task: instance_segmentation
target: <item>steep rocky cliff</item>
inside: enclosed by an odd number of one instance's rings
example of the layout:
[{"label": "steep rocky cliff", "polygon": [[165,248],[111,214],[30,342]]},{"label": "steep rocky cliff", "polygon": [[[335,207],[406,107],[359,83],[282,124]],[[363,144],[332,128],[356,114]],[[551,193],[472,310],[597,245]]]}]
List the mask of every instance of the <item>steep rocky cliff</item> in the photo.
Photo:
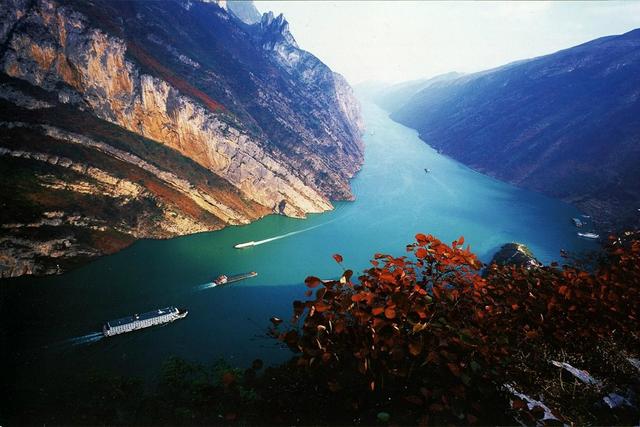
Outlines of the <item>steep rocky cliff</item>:
[{"label": "steep rocky cliff", "polygon": [[139,237],[167,237],[245,223],[272,212],[298,217],[332,208],[331,200],[352,198],[348,182],[363,162],[360,110],[348,84],[312,55],[298,47],[284,18],[266,14],[254,26],[242,21],[222,2],[177,0],[159,2],[54,0],[0,0],[0,164],[7,179],[2,183],[2,234],[0,238],[0,274],[4,276],[60,271],[78,259],[115,251]]},{"label": "steep rocky cliff", "polygon": [[640,170],[637,166],[640,159],[640,29],[621,35],[602,38],[546,56],[518,62],[495,69],[433,84],[416,94],[392,113],[392,118],[418,130],[425,141],[445,153],[480,171],[523,187],[542,192],[575,204],[594,218],[602,228],[626,227],[640,222]]}]

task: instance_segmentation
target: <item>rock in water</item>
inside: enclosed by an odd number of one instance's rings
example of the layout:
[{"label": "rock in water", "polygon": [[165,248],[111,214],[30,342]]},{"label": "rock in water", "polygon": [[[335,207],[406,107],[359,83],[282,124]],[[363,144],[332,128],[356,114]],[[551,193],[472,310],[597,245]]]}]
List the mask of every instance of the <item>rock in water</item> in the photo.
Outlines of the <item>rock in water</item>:
[{"label": "rock in water", "polygon": [[517,243],[507,243],[501,247],[501,248],[494,256],[491,261],[491,264],[506,265],[510,265],[523,266],[529,268],[540,267],[542,265],[534,256],[528,247],[523,244]]}]

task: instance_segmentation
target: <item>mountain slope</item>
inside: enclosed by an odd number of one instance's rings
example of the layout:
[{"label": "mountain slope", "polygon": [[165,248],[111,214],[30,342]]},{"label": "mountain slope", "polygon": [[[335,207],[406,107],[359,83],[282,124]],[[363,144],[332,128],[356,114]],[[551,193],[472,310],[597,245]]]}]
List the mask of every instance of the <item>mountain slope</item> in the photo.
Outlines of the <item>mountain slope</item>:
[{"label": "mountain slope", "polygon": [[450,72],[427,79],[419,79],[390,85],[375,91],[372,95],[373,100],[380,106],[389,111],[394,111],[399,109],[406,103],[416,94],[434,85],[453,80],[463,75],[457,72]]},{"label": "mountain slope", "polygon": [[549,55],[515,63],[430,86],[412,97],[406,104],[392,113],[392,118],[419,131],[422,139],[439,150],[480,171],[521,186],[567,200],[589,213],[605,227],[614,227],[620,224],[637,223],[640,204],[640,171],[637,167],[640,156],[640,29],[623,35],[607,37]]},{"label": "mountain slope", "polygon": [[[359,106],[346,82],[312,55],[298,48],[282,16],[265,15],[259,23],[250,26],[225,9],[226,3],[181,0],[157,2],[101,1],[0,0],[0,125],[5,130],[0,141],[0,167],[15,178],[2,183],[3,206],[13,206],[3,214],[0,241],[0,274],[7,276],[56,272],[82,258],[112,252],[140,237],[167,237],[248,222],[272,212],[298,217],[332,208],[330,200],[352,198],[348,182],[363,162]],[[108,233],[113,244],[102,247]]]}]

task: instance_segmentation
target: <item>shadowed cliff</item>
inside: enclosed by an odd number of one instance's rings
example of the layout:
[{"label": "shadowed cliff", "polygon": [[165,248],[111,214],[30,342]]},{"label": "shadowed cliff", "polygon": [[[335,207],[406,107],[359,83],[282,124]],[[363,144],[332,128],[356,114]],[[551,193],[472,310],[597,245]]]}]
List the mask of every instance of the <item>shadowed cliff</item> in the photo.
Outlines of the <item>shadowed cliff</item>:
[{"label": "shadowed cliff", "polygon": [[[422,139],[442,152],[484,173],[529,189],[542,192],[572,203],[593,216],[602,228],[615,228],[622,224],[638,224],[640,203],[640,176],[637,166],[640,156],[640,29],[621,35],[602,38],[546,56],[517,62],[484,72],[433,81],[424,88],[414,85],[415,92],[407,95],[405,87],[399,86],[377,100],[391,111],[393,119],[418,130]],[[404,105],[389,101],[389,94],[406,94]]]}]

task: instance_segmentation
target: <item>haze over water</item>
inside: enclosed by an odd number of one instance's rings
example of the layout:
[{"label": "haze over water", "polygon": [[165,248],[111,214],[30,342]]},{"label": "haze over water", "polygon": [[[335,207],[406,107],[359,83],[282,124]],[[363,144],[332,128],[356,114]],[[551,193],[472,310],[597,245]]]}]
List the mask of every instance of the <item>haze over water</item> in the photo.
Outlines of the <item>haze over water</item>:
[{"label": "haze over water", "polygon": [[[358,272],[368,267],[368,261],[377,251],[401,256],[418,231],[432,234],[449,243],[463,234],[473,251],[487,262],[502,244],[513,241],[526,243],[543,263],[559,259],[560,248],[575,251],[595,249],[595,244],[578,238],[569,218],[580,214],[573,206],[493,180],[437,153],[418,138],[416,132],[390,120],[385,112],[363,99],[363,112],[366,125],[366,160],[362,170],[352,183],[357,201],[337,203],[334,211],[299,220],[273,215],[250,225],[162,241],[141,241],[116,255],[105,257],[62,276],[36,279],[18,279],[3,283],[0,316],[4,331],[1,344],[4,350],[3,381],[21,389],[16,396],[27,399],[59,381],[73,381],[73,375],[100,369],[150,378],[157,373],[163,361],[173,354],[204,363],[223,357],[234,366],[245,367],[257,357],[273,362],[292,356],[263,335],[272,314],[288,320],[292,300],[304,298],[304,278],[309,274],[331,279],[342,272],[330,255],[342,253],[345,266]],[[98,335],[103,321],[171,305],[187,307],[189,317],[173,324],[100,340]],[[255,270],[260,276],[226,287],[209,288],[205,285],[220,274],[234,274]],[[243,251],[232,247],[240,242],[271,240]]]}]

